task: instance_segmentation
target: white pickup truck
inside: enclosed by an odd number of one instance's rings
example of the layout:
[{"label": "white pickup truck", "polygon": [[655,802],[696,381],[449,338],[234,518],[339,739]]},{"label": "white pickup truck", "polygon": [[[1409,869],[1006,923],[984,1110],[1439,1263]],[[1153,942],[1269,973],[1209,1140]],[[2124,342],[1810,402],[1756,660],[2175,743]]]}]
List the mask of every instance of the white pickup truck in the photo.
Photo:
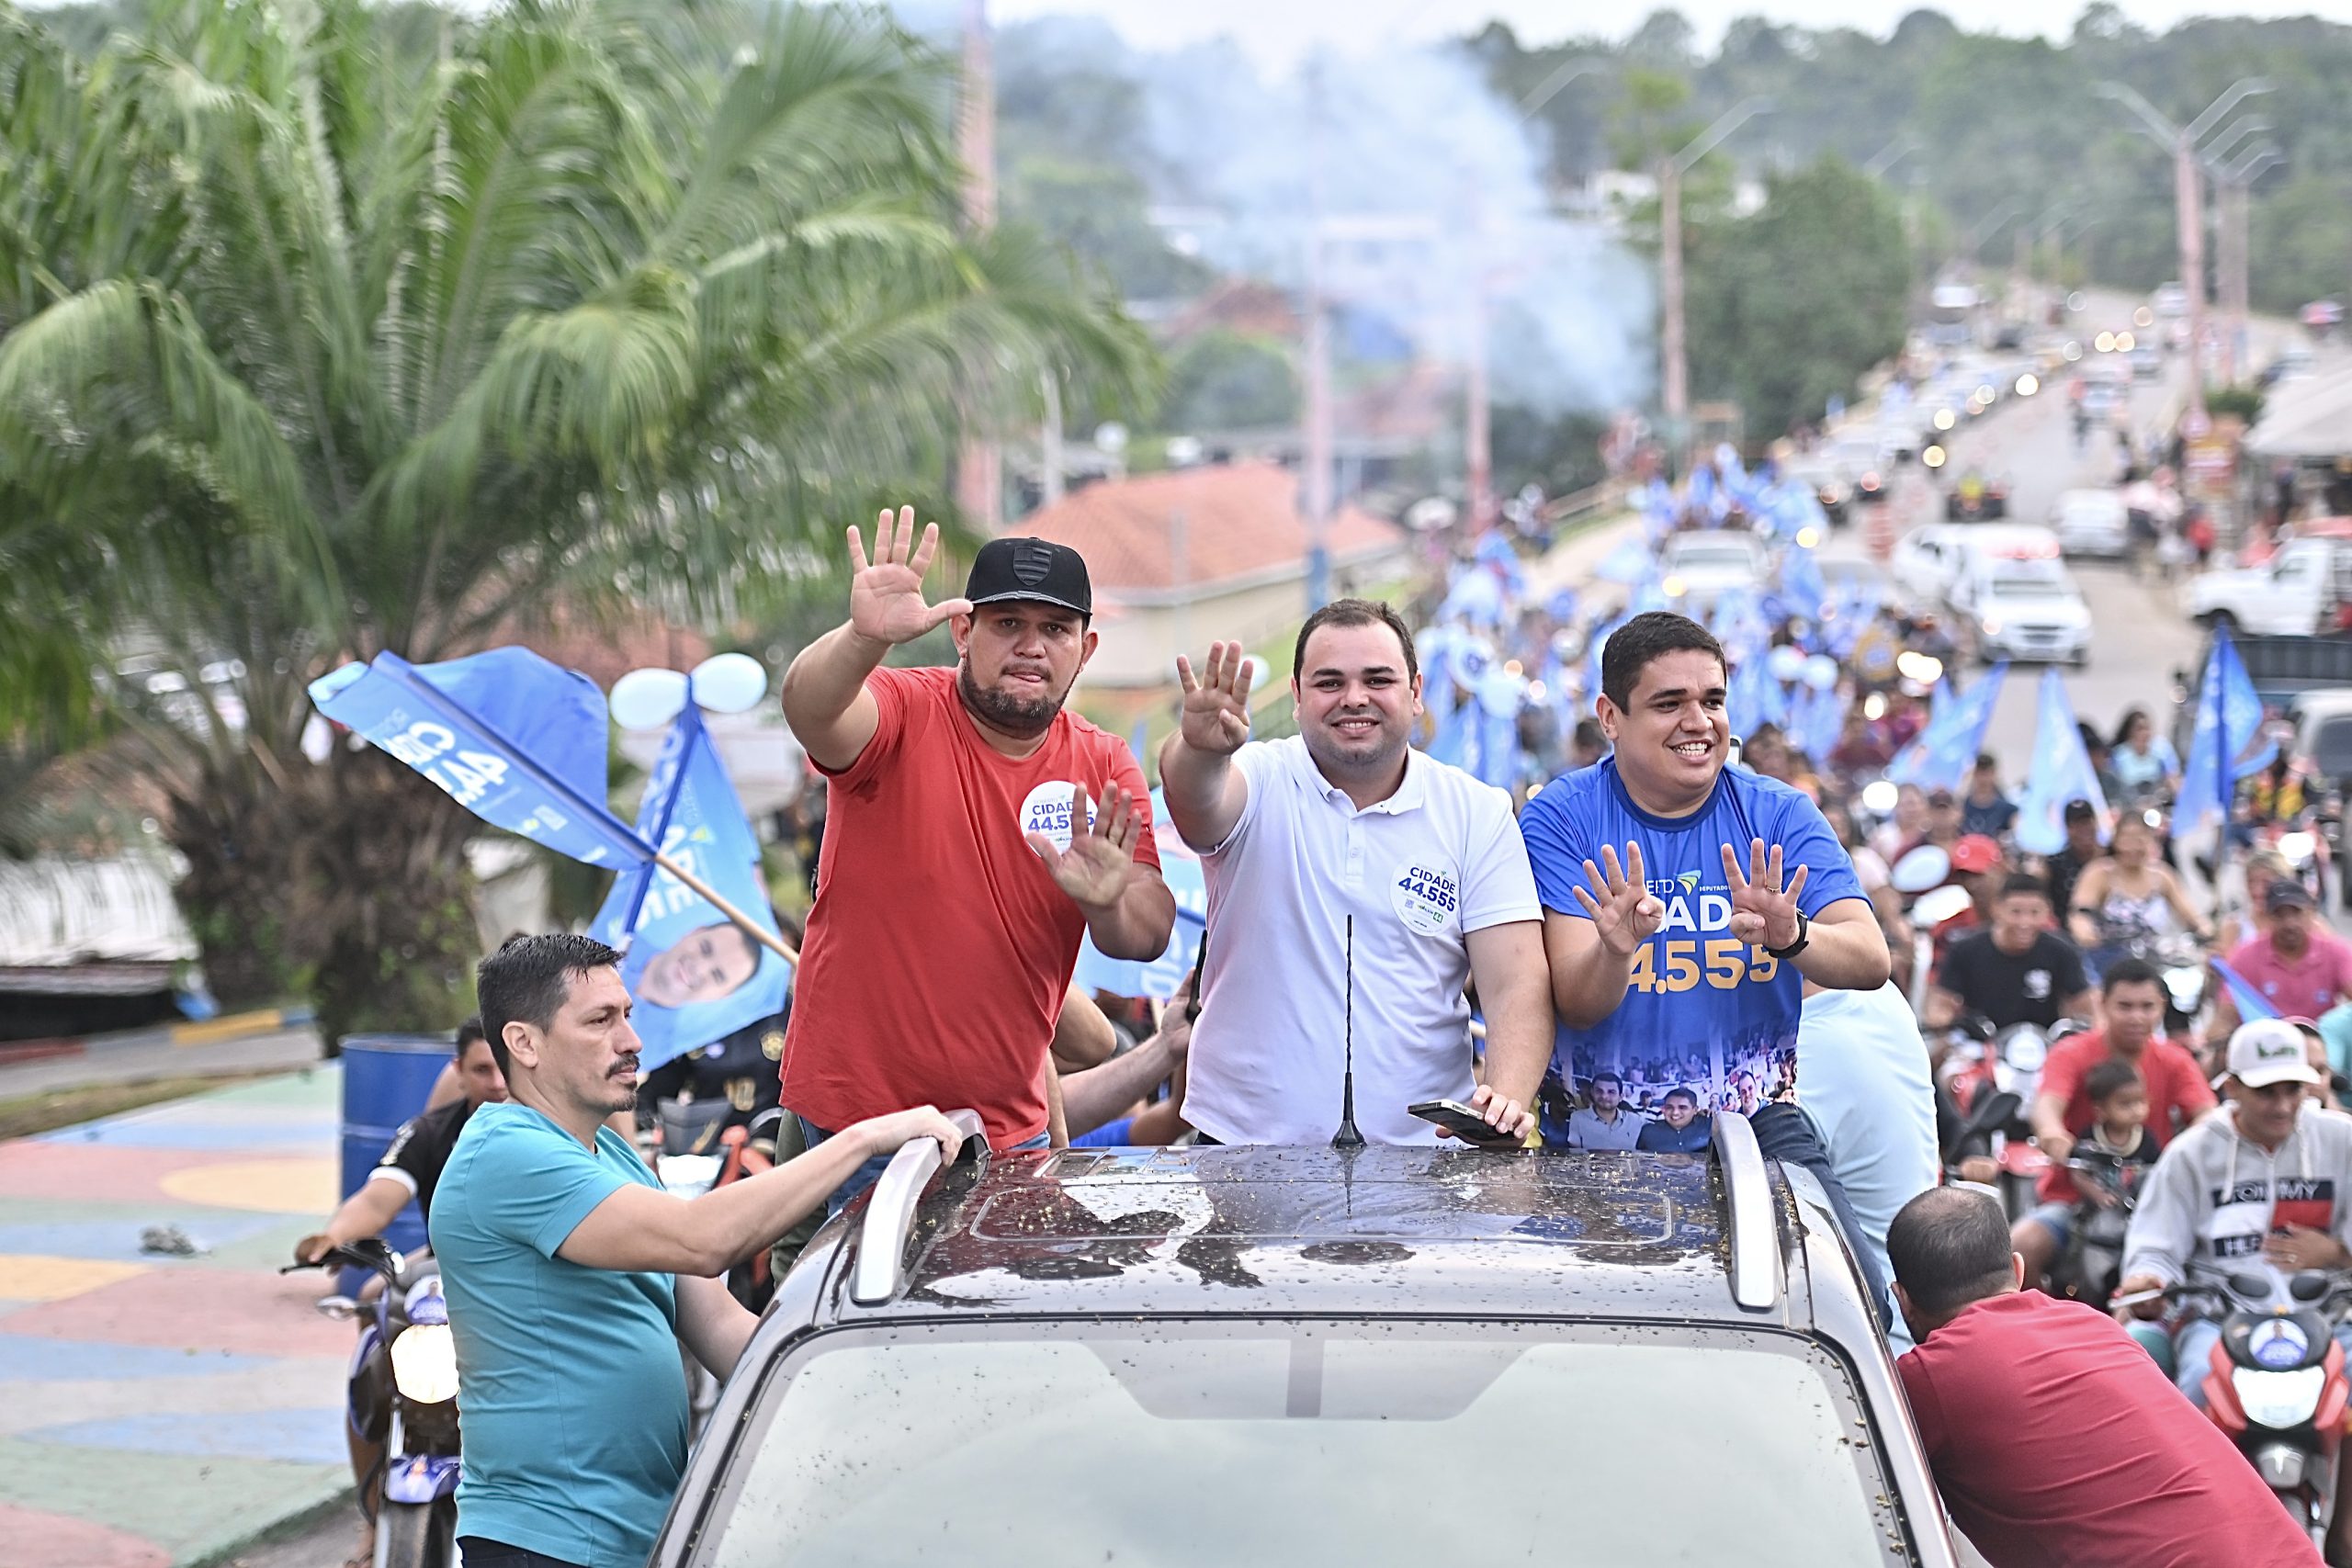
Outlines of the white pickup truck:
[{"label": "white pickup truck", "polygon": [[2210,572],[2193,581],[2189,595],[2190,615],[2202,625],[2225,621],[2235,629],[2257,635],[2308,636],[2333,629],[2338,604],[2352,597],[2352,539],[2318,537],[2290,540],[2261,566]]}]

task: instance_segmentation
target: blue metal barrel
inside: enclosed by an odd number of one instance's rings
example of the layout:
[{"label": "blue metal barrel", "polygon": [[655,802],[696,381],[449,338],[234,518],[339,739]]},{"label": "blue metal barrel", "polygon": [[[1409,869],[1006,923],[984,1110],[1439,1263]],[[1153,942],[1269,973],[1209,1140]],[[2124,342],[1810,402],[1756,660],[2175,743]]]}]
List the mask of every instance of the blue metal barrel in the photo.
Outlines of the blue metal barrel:
[{"label": "blue metal barrel", "polygon": [[[401,1124],[423,1110],[441,1069],[454,1058],[451,1040],[448,1036],[362,1035],[345,1037],[342,1043],[343,1097],[340,1191],[346,1198],[368,1180]],[[425,1224],[413,1200],[385,1232],[385,1240],[405,1253],[425,1245]]]}]

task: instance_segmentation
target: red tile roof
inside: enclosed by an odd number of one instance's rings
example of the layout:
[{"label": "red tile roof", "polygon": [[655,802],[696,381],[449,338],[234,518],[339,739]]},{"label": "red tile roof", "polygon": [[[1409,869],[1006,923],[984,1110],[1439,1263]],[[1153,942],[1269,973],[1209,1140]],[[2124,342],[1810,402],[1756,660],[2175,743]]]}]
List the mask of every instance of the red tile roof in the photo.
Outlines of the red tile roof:
[{"label": "red tile roof", "polygon": [[[1135,597],[1163,594],[1182,583],[1204,585],[1268,573],[1305,562],[1308,544],[1296,475],[1271,463],[1197,468],[1097,482],[1069,493],[1062,501],[1008,525],[1006,533],[1040,536],[1070,546],[1085,557],[1097,592]],[[1328,544],[1334,564],[1343,564],[1402,547],[1404,531],[1355,507],[1342,507],[1333,517]],[[1172,523],[1182,514],[1185,555],[1180,574]]]}]

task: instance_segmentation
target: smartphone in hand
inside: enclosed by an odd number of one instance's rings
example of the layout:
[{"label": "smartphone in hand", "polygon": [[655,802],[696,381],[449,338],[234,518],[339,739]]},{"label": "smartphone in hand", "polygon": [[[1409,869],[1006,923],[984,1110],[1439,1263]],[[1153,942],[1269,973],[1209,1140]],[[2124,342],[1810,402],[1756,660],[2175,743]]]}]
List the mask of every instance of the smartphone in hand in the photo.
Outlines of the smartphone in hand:
[{"label": "smartphone in hand", "polygon": [[1519,1138],[1490,1126],[1476,1111],[1461,1102],[1446,1099],[1440,1099],[1415,1103],[1408,1108],[1409,1113],[1431,1123],[1476,1146],[1498,1149],[1517,1148],[1521,1144]]}]

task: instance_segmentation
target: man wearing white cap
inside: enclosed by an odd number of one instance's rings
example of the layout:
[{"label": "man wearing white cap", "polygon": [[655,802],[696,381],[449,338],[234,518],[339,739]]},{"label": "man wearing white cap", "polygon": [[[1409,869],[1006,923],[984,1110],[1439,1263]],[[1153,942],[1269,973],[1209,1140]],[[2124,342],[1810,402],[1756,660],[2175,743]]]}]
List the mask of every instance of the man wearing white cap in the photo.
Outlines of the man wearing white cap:
[{"label": "man wearing white cap", "polygon": [[[2144,1185],[2128,1233],[2119,1296],[2152,1291],[2184,1280],[2252,1272],[2277,1276],[2284,1300],[2283,1279],[2301,1270],[2352,1269],[2352,1117],[2308,1104],[2304,1090],[2320,1077],[2307,1061],[2301,1032],[2281,1019],[2243,1023],[2228,1044],[2227,1106],[2185,1131],[2167,1146]],[[2221,1328],[2217,1320],[2190,1312],[2172,1325],[2177,1383],[2194,1403],[2204,1405],[2202,1385]],[[2164,1303],[2149,1300],[2127,1310],[2143,1320],[2161,1316]],[[2338,1327],[2337,1337],[2352,1353],[2352,1324]]]}]

